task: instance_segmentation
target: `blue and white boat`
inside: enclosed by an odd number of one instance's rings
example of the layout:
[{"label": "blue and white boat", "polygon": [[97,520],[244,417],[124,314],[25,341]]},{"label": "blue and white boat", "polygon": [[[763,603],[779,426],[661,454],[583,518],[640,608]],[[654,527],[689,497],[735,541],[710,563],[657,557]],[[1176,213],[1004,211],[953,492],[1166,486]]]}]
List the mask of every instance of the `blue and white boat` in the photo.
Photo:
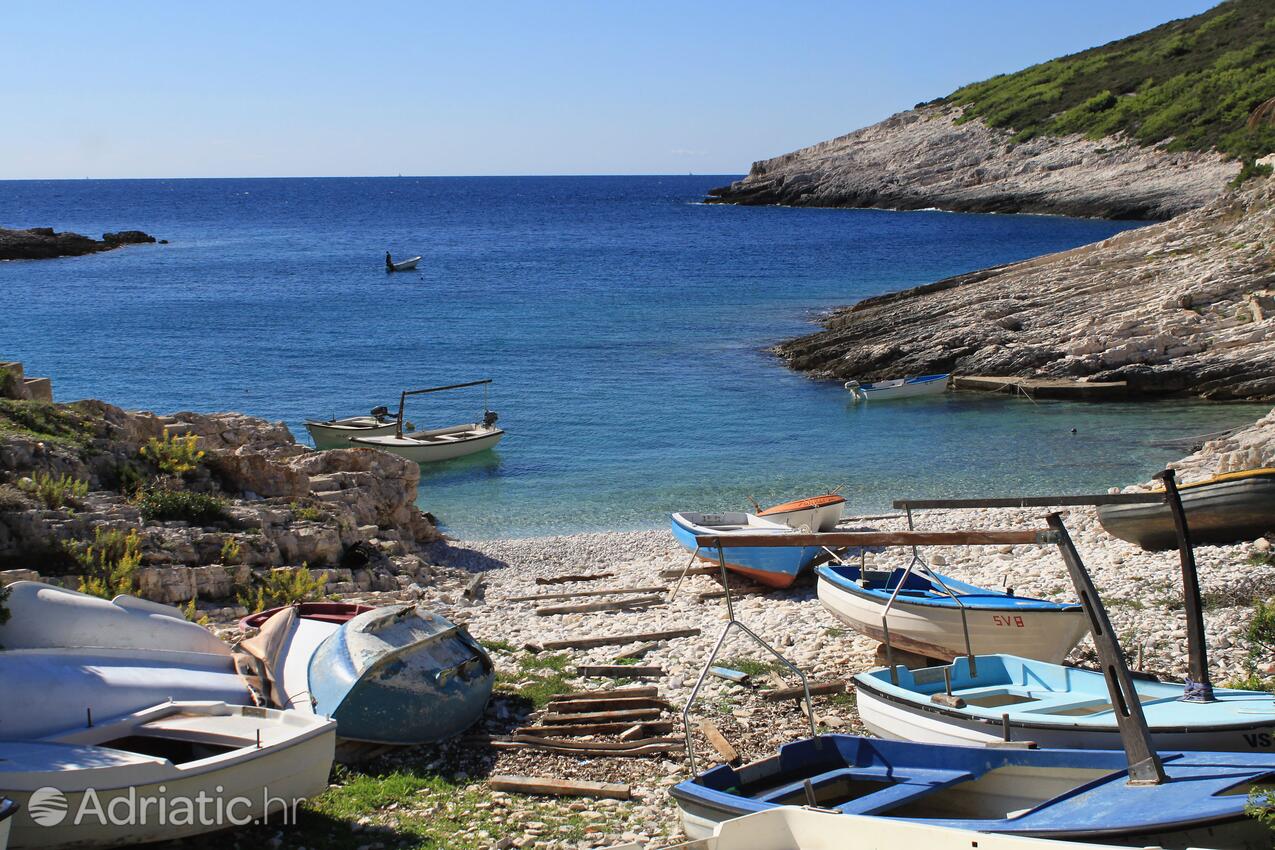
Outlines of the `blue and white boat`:
[{"label": "blue and white boat", "polygon": [[[1002,740],[1007,732],[1013,740],[1034,742],[1043,747],[1114,749],[1123,745],[1105,679],[1100,672],[1042,662],[1013,655],[978,655],[972,675],[968,658],[957,658],[951,665],[909,670],[897,666],[894,683],[888,669],[878,669],[854,675],[859,715],[869,731],[886,738],[932,743],[978,745]],[[1186,685],[1136,678],[1134,684],[1155,749],[1257,752],[1275,752],[1275,693],[1215,688],[1213,702],[1183,701]]]},{"label": "blue and white boat", "polygon": [[873,382],[864,384],[854,380],[845,382],[844,388],[851,393],[854,400],[891,400],[929,396],[942,394],[947,391],[950,373],[944,373]]},{"label": "blue and white boat", "polygon": [[1083,606],[1015,595],[1011,591],[987,589],[968,584],[927,569],[862,570],[858,566],[824,565],[817,568],[819,600],[832,615],[857,631],[884,643],[883,617],[894,589],[904,581],[887,616],[891,646],[943,661],[968,653],[964,628],[968,626],[969,646],[975,655],[1010,650],[1027,657],[1060,663],[1089,629]]},{"label": "blue and white boat", "polygon": [[1074,750],[945,746],[831,734],[787,744],[773,757],[739,767],[718,766],[670,789],[681,811],[685,832],[692,838],[707,838],[722,821],[786,805],[810,804],[844,813],[989,833],[1137,846],[1233,848],[1270,850],[1271,829],[1245,813],[1249,790],[1275,778],[1275,754],[1170,752],[1160,753],[1167,781],[1159,784],[1131,785],[1125,753],[1118,750]]},{"label": "blue and white boat", "polygon": [[737,547],[728,546],[731,535],[796,535],[800,530],[743,512],[729,512],[713,514],[696,512],[683,512],[671,514],[671,529],[676,540],[687,550],[710,562],[717,563],[717,549],[698,548],[696,535],[720,536],[724,544],[723,553],[726,568],[767,586],[781,588],[789,587],[797,577],[823,551],[820,546]]},{"label": "blue and white boat", "polygon": [[442,741],[468,728],[481,717],[494,685],[494,669],[488,654],[460,627],[419,605],[405,604],[379,608],[358,614],[344,623],[299,614],[297,608],[285,609],[263,623],[260,634],[240,646],[262,663],[274,704],[335,718],[341,739],[395,745],[412,745]]}]

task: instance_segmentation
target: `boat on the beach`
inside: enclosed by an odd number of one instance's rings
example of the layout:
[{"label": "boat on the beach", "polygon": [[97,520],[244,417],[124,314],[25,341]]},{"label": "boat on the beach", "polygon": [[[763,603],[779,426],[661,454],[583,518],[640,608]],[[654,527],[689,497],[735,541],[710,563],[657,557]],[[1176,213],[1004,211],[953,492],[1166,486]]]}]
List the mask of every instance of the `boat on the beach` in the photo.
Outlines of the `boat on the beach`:
[{"label": "boat on the beach", "polygon": [[126,716],[98,721],[37,740],[0,740],[0,795],[14,800],[22,809],[11,822],[10,848],[112,847],[178,839],[256,822],[294,823],[296,803],[325,791],[334,753],[336,724],[330,718],[215,702],[167,702]]},{"label": "boat on the beach", "polygon": [[417,264],[421,261],[422,257],[418,255],[401,261],[387,263],[387,271],[394,272],[413,270],[417,267]]},{"label": "boat on the beach", "polygon": [[[371,448],[395,454],[420,464],[444,461],[478,453],[494,448],[504,435],[505,431],[495,425],[499,415],[488,408],[486,398],[487,388],[492,382],[492,378],[465,383],[402,391],[393,432],[381,436],[349,437],[349,446]],[[484,386],[484,415],[480,422],[406,433],[403,428],[406,397],[452,390],[474,386]]]},{"label": "boat on the beach", "polygon": [[[943,744],[984,745],[1005,740],[1030,741],[1047,748],[1116,749],[1123,744],[1103,673],[1004,654],[976,656],[973,674],[967,657],[957,657],[951,665],[908,670],[897,666],[893,679],[889,668],[871,670],[854,676],[859,716],[870,732],[885,738]],[[1275,723],[1275,694],[1220,688],[1213,689],[1214,702],[1183,701],[1187,686],[1140,677],[1133,682],[1156,749],[1270,752],[1275,744],[1270,733]]]},{"label": "boat on the beach", "polygon": [[788,535],[798,533],[797,529],[743,512],[729,512],[714,514],[687,511],[671,514],[671,529],[674,537],[687,551],[698,554],[701,559],[716,563],[717,549],[700,548],[696,541],[696,535],[710,535],[720,538],[723,544],[722,553],[726,568],[767,586],[781,588],[790,586],[796,578],[823,550],[818,546],[794,547],[742,547],[729,545],[730,537],[743,534]]},{"label": "boat on the beach", "polygon": [[261,623],[260,634],[241,643],[240,648],[260,662],[259,674],[268,684],[272,704],[335,718],[342,739],[377,743],[410,745],[442,741],[466,729],[480,718],[494,686],[494,669],[488,654],[460,627],[419,605],[401,604],[356,613],[342,623],[340,611],[285,608]]},{"label": "boat on the beach", "polygon": [[[1190,530],[1192,544],[1223,544],[1252,541],[1275,529],[1275,468],[1260,468],[1218,475],[1199,482],[1177,485]],[[1166,503],[1101,505],[1098,510],[1098,520],[1109,534],[1152,551],[1172,549],[1178,545],[1174,521],[1169,507]]]},{"label": "boat on the beach", "polygon": [[900,823],[947,827],[986,833],[1139,846],[1269,849],[1271,829],[1245,813],[1249,790],[1269,781],[1275,770],[1275,753],[1160,752],[1167,780],[1157,784],[1130,783],[1129,765],[1123,751],[970,747],[883,740],[849,735],[826,735],[782,745],[777,755],[739,767],[722,764],[673,787],[670,792],[681,811],[684,830],[692,838],[707,838],[722,821],[781,806],[807,804],[851,815],[870,815]]},{"label": "boat on the beach", "polygon": [[339,625],[344,624],[359,614],[375,610],[374,606],[355,603],[339,602],[303,602],[288,606],[281,606],[245,616],[240,621],[241,630],[259,629],[275,615],[291,607],[301,619]]},{"label": "boat on the beach", "polygon": [[[883,620],[893,594],[895,599],[888,615],[889,643],[894,647],[944,661],[971,651],[977,655],[1009,650],[1030,658],[1060,663],[1088,630],[1088,620],[1080,603],[1059,603],[971,585],[926,568],[879,570],[865,570],[853,565],[823,565],[817,568],[819,601],[837,619],[861,633],[885,643]],[[969,648],[965,640],[968,626]]]},{"label": "boat on the beach", "polygon": [[758,508],[756,516],[777,523],[781,523],[795,529],[804,529],[815,532],[825,532],[833,530],[839,522],[845,498],[836,492],[789,501],[763,509]]},{"label": "boat on the beach", "polygon": [[398,455],[419,464],[444,461],[466,456],[494,448],[506,433],[494,424],[495,420],[493,415],[481,422],[464,424],[437,429],[419,431],[399,436],[391,433],[383,436],[353,437],[349,439],[349,446],[372,448]]},{"label": "boat on the beach", "polygon": [[672,845],[662,850],[911,850],[916,847],[931,850],[1110,850],[1112,845],[1056,841],[999,834],[991,834],[880,817],[842,814],[792,805],[769,809],[718,823],[710,837]]},{"label": "boat on the beach", "polygon": [[350,448],[350,437],[365,437],[390,435],[397,432],[397,419],[388,416],[386,407],[378,407],[368,415],[347,417],[339,419],[334,417],[327,421],[305,420],[305,426],[317,449]]},{"label": "boat on the beach", "polygon": [[871,382],[866,384],[853,380],[844,383],[844,389],[850,392],[854,400],[892,400],[930,396],[943,394],[948,388],[950,373],[945,373]]}]

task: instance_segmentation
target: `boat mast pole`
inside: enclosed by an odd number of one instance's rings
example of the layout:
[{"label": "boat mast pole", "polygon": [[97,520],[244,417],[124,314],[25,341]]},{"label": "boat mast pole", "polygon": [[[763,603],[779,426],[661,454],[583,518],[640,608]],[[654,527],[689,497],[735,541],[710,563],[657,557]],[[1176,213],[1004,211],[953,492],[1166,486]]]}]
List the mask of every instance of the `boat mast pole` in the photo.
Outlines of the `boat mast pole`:
[{"label": "boat mast pole", "polygon": [[1166,501],[1173,517],[1180,555],[1188,644],[1188,676],[1182,702],[1216,702],[1209,674],[1198,574],[1188,524],[1176,482],[1174,469],[1168,468],[1152,477],[1164,482]]},{"label": "boat mast pole", "polygon": [[1157,785],[1168,781],[1161,761],[1152,744],[1142,707],[1118,641],[1100,597],[1058,513],[1047,515],[1048,526],[1057,534],[1057,544],[1090,623],[1091,630],[1129,767],[1129,785]]},{"label": "boat mast pole", "polygon": [[407,391],[402,391],[400,397],[400,402],[396,422],[396,437],[400,439],[403,437],[403,428],[405,401],[407,395]]}]

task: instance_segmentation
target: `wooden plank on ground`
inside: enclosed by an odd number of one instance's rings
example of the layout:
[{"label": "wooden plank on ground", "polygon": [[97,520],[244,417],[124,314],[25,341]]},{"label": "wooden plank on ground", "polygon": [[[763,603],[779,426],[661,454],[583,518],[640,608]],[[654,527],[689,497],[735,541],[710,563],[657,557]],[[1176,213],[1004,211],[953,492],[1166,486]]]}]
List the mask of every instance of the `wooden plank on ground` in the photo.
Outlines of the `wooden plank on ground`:
[{"label": "wooden plank on ground", "polygon": [[603,601],[569,605],[552,606],[535,609],[535,615],[540,616],[607,611],[616,611],[662,604],[666,599],[660,595],[650,595],[628,599],[609,601]]},{"label": "wooden plank on ground", "polygon": [[720,566],[697,566],[685,570],[679,569],[664,570],[659,573],[659,577],[663,579],[675,579],[683,576],[706,575],[717,574],[720,570]]},{"label": "wooden plank on ground", "polygon": [[616,665],[583,665],[576,668],[576,675],[582,677],[633,678],[648,678],[665,676],[662,668],[658,666]]},{"label": "wooden plank on ground", "polygon": [[658,708],[642,708],[644,709],[621,710],[565,714],[546,714],[540,718],[540,723],[544,725],[563,725],[618,721],[626,721],[630,723],[647,720],[657,720],[664,711]]},{"label": "wooden plank on ground", "polygon": [[658,696],[658,686],[636,686],[632,687],[603,690],[581,691],[556,695],[553,699],[558,700],[609,699],[623,697],[653,697]]},{"label": "wooden plank on ground", "polygon": [[705,719],[699,723],[699,729],[705,737],[727,764],[735,763],[739,758],[738,752],[722,734],[718,728],[710,721]]},{"label": "wooden plank on ground", "polygon": [[[810,683],[809,692],[811,696],[834,694],[846,692],[846,684],[844,680],[836,680],[818,683]],[[803,699],[806,691],[800,686],[764,691],[762,695],[766,700],[777,701],[788,699]]]},{"label": "wooden plank on ground", "polygon": [[640,658],[654,649],[658,648],[658,642],[653,641],[640,644],[636,647],[614,656],[615,661],[620,661]]},{"label": "wooden plank on ground", "polygon": [[560,779],[548,777],[532,777],[508,775],[499,775],[488,778],[488,786],[493,790],[533,795],[596,797],[624,800],[629,799],[631,794],[630,786],[623,784]]},{"label": "wooden plank on ground", "polygon": [[551,585],[576,582],[585,582],[614,577],[614,573],[604,572],[605,573],[573,575],[569,575],[547,578],[536,578],[535,583],[539,585]]},{"label": "wooden plank on ground", "polygon": [[621,697],[607,700],[553,700],[546,707],[547,712],[559,714],[575,714],[605,710],[623,710],[649,708],[671,709],[671,705],[665,700],[647,697]]},{"label": "wooden plank on ground", "polygon": [[550,744],[515,741],[492,741],[490,746],[495,749],[515,750],[528,749],[586,757],[641,757],[660,754],[684,752],[684,744],[652,744],[625,750],[589,749],[566,748]]},{"label": "wooden plank on ground", "polygon": [[[1054,542],[1054,533],[1048,529],[1021,530],[906,531],[888,532],[843,532],[776,534],[731,534],[729,540],[731,547],[796,547],[825,546],[829,548],[879,546],[958,546],[962,545],[1035,544]],[[700,535],[695,539],[703,545],[714,543],[719,537],[712,535]]]},{"label": "wooden plank on ground", "polygon": [[591,590],[583,590],[567,592],[509,597],[503,601],[509,602],[544,601],[582,597],[628,594],[629,593],[662,593],[667,591],[669,587],[662,585],[645,586]]},{"label": "wooden plank on ground", "polygon": [[649,745],[680,744],[684,746],[684,739],[679,737],[656,737],[639,739],[626,742],[586,741],[552,738],[530,735],[515,735],[510,739],[516,742],[550,746],[564,749],[583,750],[595,750],[619,752]]},{"label": "wooden plank on ground", "polygon": [[625,733],[633,729],[641,730],[639,737],[649,734],[658,734],[671,732],[674,727],[673,721],[657,720],[648,720],[635,722],[629,721],[557,725],[539,725],[516,728],[513,734],[519,735],[570,736]]},{"label": "wooden plank on ground", "polygon": [[589,637],[545,642],[541,645],[543,649],[548,650],[579,648],[590,648],[611,645],[621,645],[631,643],[696,636],[702,632],[699,628],[683,628],[663,631],[623,635]]}]

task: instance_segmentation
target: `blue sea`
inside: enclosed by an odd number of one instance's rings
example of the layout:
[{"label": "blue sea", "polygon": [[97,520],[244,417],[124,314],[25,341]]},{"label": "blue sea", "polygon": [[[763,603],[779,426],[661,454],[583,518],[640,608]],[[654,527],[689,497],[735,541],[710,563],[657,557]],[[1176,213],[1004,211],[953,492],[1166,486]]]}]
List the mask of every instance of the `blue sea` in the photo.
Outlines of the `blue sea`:
[{"label": "blue sea", "polygon": [[[1268,407],[1179,401],[1132,404],[1042,403],[965,393],[928,401],[856,406],[838,384],[815,382],[787,370],[766,347],[812,330],[820,312],[871,295],[1102,239],[1135,223],[1032,216],[707,206],[697,201],[733,176],[636,177],[402,178],[91,181],[0,181],[0,226],[51,226],[99,236],[105,230],[142,229],[171,242],[79,258],[0,264],[0,359],[22,359],[31,374],[51,376],[58,400],[98,397],[129,408],[212,411],[234,409],[285,422],[304,440],[303,420],[397,405],[399,390],[492,377],[489,402],[509,433],[496,451],[424,469],[419,502],[457,536],[474,538],[662,526],[669,510],[741,508],[841,486],[854,512],[887,510],[893,498],[1091,491],[1142,480],[1182,452],[1155,446],[1157,441],[1223,429],[1256,419]],[[476,389],[409,400],[408,418],[421,428],[473,420],[483,413],[483,391]],[[418,273],[385,274],[385,251],[424,257]]]}]

